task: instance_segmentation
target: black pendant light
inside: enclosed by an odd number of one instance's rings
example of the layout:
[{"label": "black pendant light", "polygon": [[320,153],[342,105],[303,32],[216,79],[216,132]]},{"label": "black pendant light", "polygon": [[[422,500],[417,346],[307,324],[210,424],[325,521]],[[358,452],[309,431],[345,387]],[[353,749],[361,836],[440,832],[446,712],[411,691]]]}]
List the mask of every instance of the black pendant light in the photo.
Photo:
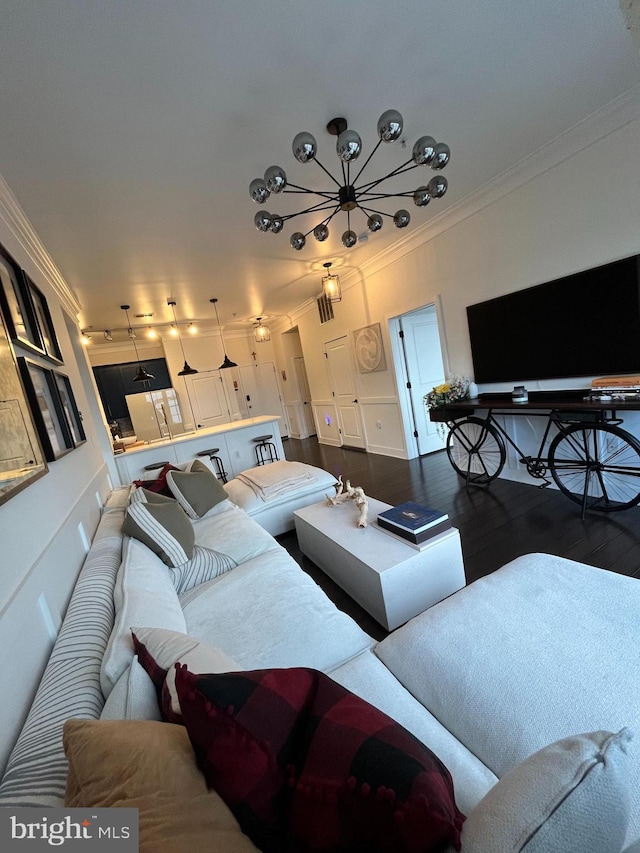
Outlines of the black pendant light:
[{"label": "black pendant light", "polygon": [[132,327],[131,328],[128,312],[130,305],[120,305],[121,309],[125,311],[127,320],[128,334],[134,345],[134,349],[136,354],[136,359],[138,363],[138,370],[136,374],[133,378],[133,382],[141,382],[153,380],[155,377],[147,371],[140,361],[136,343],[135,340],[135,333]]},{"label": "black pendant light", "polygon": [[173,312],[174,322],[184,361],[184,365],[182,370],[178,372],[178,376],[194,375],[198,373],[198,370],[190,366],[187,361],[176,317],[175,308],[176,303],[175,300],[169,299],[167,303],[171,307]]},{"label": "black pendant light", "polygon": [[223,346],[224,358],[223,362],[218,369],[224,369],[228,368],[237,367],[236,363],[230,360],[226,353],[225,348],[222,330],[222,327],[220,326],[216,304],[218,300],[217,298],[212,298],[209,300],[214,306],[216,317],[217,323],[220,330],[222,344]]}]

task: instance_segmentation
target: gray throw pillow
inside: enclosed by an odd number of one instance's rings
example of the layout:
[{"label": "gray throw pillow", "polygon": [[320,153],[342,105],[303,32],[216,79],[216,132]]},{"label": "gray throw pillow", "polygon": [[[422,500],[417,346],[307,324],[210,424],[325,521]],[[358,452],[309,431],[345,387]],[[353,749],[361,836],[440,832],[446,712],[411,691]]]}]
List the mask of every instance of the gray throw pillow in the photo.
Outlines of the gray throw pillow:
[{"label": "gray throw pillow", "polygon": [[191,560],[194,551],[195,533],[191,522],[177,502],[171,501],[167,503],[133,503],[128,508],[122,530],[126,534],[140,541],[161,558],[166,565],[174,569]]},{"label": "gray throw pillow", "polygon": [[633,734],[625,728],[616,734],[604,731],[582,734],[560,740],[531,755],[502,777],[467,817],[462,833],[462,853],[579,853],[620,853],[626,834],[630,807],[629,774],[627,745]]},{"label": "gray throw pillow", "polygon": [[172,494],[186,513],[192,519],[197,519],[202,517],[215,506],[228,498],[227,493],[220,482],[210,469],[199,460],[194,460],[185,471],[178,471],[174,470],[167,473],[167,484]]},{"label": "gray throw pillow", "polygon": [[143,487],[137,487],[132,490],[130,498],[130,503],[176,503],[175,499],[171,497],[155,492],[153,492]]}]

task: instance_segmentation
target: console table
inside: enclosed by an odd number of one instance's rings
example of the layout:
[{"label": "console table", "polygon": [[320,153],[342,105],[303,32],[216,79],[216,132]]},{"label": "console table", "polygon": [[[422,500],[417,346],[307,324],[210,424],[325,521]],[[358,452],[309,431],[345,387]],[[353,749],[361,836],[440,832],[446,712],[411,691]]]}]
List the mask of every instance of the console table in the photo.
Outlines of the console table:
[{"label": "console table", "polygon": [[[532,392],[526,402],[514,401],[509,394],[489,394],[448,404],[430,411],[431,421],[450,423],[446,447],[449,460],[456,471],[470,485],[486,486],[499,475],[504,468],[508,445],[515,450],[519,462],[525,466],[529,475],[542,481],[542,487],[552,484],[546,476],[548,471],[559,490],[581,506],[583,519],[588,509],[610,513],[636,506],[640,501],[640,439],[621,427],[620,411],[640,411],[640,398],[585,399],[585,390],[556,392]],[[546,426],[536,453],[524,452],[505,426],[495,415],[522,415],[546,417]]]}]

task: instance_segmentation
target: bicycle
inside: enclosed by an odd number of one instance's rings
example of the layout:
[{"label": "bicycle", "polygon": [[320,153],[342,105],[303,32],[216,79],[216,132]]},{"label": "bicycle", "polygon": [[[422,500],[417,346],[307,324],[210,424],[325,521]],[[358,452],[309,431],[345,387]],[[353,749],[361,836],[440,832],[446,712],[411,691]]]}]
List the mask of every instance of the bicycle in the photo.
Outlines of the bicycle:
[{"label": "bicycle", "polygon": [[[544,480],[540,489],[552,484],[546,477],[548,470],[559,490],[574,502],[581,504],[583,519],[587,510],[606,512],[620,511],[637,505],[640,499],[640,441],[619,426],[621,419],[589,414],[551,411],[536,455],[526,455],[489,410],[485,418],[473,415],[451,422],[446,447],[449,460],[456,471],[470,485],[487,485],[501,473],[506,460],[506,442],[514,448],[531,477]],[[553,426],[557,431],[550,444],[547,457],[542,454]]]}]

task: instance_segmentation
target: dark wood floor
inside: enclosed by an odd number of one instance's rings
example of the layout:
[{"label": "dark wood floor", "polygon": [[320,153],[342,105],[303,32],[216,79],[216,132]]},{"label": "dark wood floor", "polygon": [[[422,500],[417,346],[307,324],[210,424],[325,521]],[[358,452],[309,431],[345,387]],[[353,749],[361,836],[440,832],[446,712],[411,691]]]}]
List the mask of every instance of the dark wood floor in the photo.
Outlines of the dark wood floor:
[{"label": "dark wood floor", "polygon": [[[368,495],[393,505],[406,500],[414,500],[447,512],[453,524],[460,532],[468,584],[521,555],[533,552],[550,553],[623,574],[640,578],[640,507],[610,514],[590,513],[582,520],[579,506],[553,488],[541,489],[535,484],[526,485],[502,479],[495,480],[488,488],[466,488],[451,467],[444,451],[409,461],[318,444],[315,438],[301,440],[289,439],[284,441],[286,458],[318,466],[363,488]],[[351,613],[368,632],[380,639],[386,633],[300,553],[294,532],[278,538],[280,542],[320,584],[337,605]]]}]

